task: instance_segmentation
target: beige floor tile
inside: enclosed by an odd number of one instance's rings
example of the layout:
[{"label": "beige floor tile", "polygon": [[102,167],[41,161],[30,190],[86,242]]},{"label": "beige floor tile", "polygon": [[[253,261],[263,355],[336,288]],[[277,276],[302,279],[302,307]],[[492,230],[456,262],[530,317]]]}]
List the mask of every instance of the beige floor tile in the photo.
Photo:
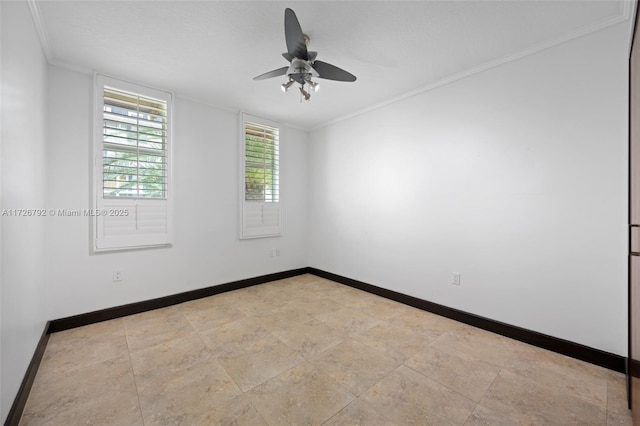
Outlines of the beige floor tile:
[{"label": "beige floor tile", "polygon": [[333,299],[337,302],[343,304],[341,297],[345,294],[362,294],[360,291],[344,285],[323,278],[313,277],[315,278],[304,283],[302,288],[319,296],[326,297]]},{"label": "beige floor tile", "polygon": [[413,329],[400,327],[386,322],[380,322],[380,323],[362,333],[354,336],[355,339],[373,348],[381,350],[390,354],[393,353],[400,354],[403,360],[405,360],[414,355],[425,346],[439,337],[443,333],[440,331],[429,330],[423,331],[417,331]]},{"label": "beige floor tile", "polygon": [[623,377],[625,377],[625,374],[620,372],[607,369],[605,369],[607,376],[607,378],[615,379]]},{"label": "beige floor tile", "polygon": [[270,315],[274,313],[274,312],[290,310],[291,308],[285,300],[274,299],[270,297],[265,297],[261,298],[256,296],[240,302],[235,308],[239,311],[248,316],[255,316]]},{"label": "beige floor tile", "polygon": [[245,392],[254,387],[301,363],[304,359],[300,354],[283,343],[275,337],[270,335],[251,343],[251,348],[221,356],[218,360],[242,391]]},{"label": "beige floor tile", "polygon": [[464,426],[517,426],[518,424],[516,421],[509,419],[498,414],[486,408],[481,405],[478,405],[472,414],[467,420],[464,424]]},{"label": "beige floor tile", "polygon": [[607,426],[634,426],[630,410],[627,412],[607,412]]},{"label": "beige floor tile", "polygon": [[455,355],[440,351],[427,346],[405,362],[405,365],[472,400],[478,403],[500,371],[500,367],[470,357],[463,353]]},{"label": "beige floor tile", "polygon": [[392,422],[379,412],[376,409],[373,405],[361,399],[356,399],[323,424],[323,426],[330,426],[359,425],[366,426],[370,425],[381,426],[395,426]]},{"label": "beige floor tile", "polygon": [[223,406],[237,396],[241,395],[241,391],[231,378],[215,359],[208,359],[200,363],[192,365],[175,373],[162,375],[155,380],[138,383],[139,398],[145,425],[194,424],[197,420],[219,407]]},{"label": "beige floor tile", "polygon": [[198,335],[194,334],[181,339],[176,339],[150,347],[145,348],[131,353],[131,360],[134,373],[138,382],[144,381],[146,382],[155,380],[161,376],[174,373],[198,363],[212,356],[212,352]]},{"label": "beige floor tile", "polygon": [[277,334],[280,332],[286,332],[290,330],[292,326],[301,323],[305,323],[314,319],[316,319],[309,313],[302,309],[298,309],[292,306],[288,306],[287,308],[281,308],[271,311],[270,313],[252,317],[247,321],[260,326],[272,333]]},{"label": "beige floor tile", "polygon": [[607,380],[608,376],[605,369],[559,354],[539,348],[531,348],[530,351],[520,353],[518,356],[506,361],[504,368],[519,375],[530,379],[541,385],[561,390],[569,394],[582,398],[589,402],[606,407],[607,401]]},{"label": "beige floor tile", "polygon": [[69,371],[58,377],[36,378],[21,420],[20,425],[72,425],[79,424],[142,425],[142,419],[132,369],[127,356],[88,365]]},{"label": "beige floor tile", "polygon": [[349,340],[330,349],[311,360],[314,365],[338,383],[355,395],[360,395],[395,369],[401,364],[401,360],[390,357],[384,353],[353,340]]},{"label": "beige floor tile", "polygon": [[390,319],[389,318],[389,323],[397,325],[405,328],[409,328],[418,331],[440,331],[442,332],[456,330],[463,330],[468,326],[441,316],[415,308],[407,306],[399,307],[399,313]]},{"label": "beige floor tile", "polygon": [[304,322],[293,321],[286,327],[273,330],[272,333],[283,342],[301,355],[307,357],[321,353],[339,344],[344,340],[344,336],[324,323],[314,318],[311,318]]},{"label": "beige floor tile", "polygon": [[287,301],[292,298],[298,299],[308,294],[308,289],[298,283],[300,282],[294,278],[291,279],[281,280],[254,287],[255,294],[261,297],[265,297],[276,298],[286,302]]},{"label": "beige floor tile", "polygon": [[122,320],[118,319],[98,323],[51,334],[46,349],[39,371],[40,376],[57,375],[92,364],[128,354],[128,350]]},{"label": "beige floor tile", "polygon": [[352,401],[355,397],[336,383],[330,378],[308,362],[304,362],[298,366],[287,371],[251,390],[248,395],[268,423],[273,426],[290,424],[297,425],[309,425],[322,424]]},{"label": "beige floor tile", "polygon": [[133,351],[163,343],[195,333],[195,329],[191,325],[177,307],[170,307],[151,311],[126,317],[123,320],[129,349]]},{"label": "beige floor tile", "polygon": [[606,424],[606,409],[599,405],[588,402],[581,398],[568,394],[564,390],[544,387],[533,381],[503,369],[491,386],[481,401],[481,405],[503,416],[525,424],[548,425],[601,425]]},{"label": "beige floor tile", "polygon": [[332,328],[348,336],[355,335],[364,332],[378,324],[380,320],[376,319],[369,315],[360,311],[350,308],[343,308],[336,311],[322,314],[314,316],[319,320],[324,322]]},{"label": "beige floor tile", "polygon": [[269,283],[240,290],[238,296],[242,296],[236,302],[233,307],[244,314],[250,316],[257,316],[265,314],[269,314],[273,311],[279,309],[286,309],[289,298],[285,289],[281,287]]},{"label": "beige floor tile", "polygon": [[399,314],[398,307],[403,305],[397,302],[374,295],[365,293],[364,295],[358,294],[357,297],[353,298],[348,305],[348,307],[364,311],[375,318],[383,320],[388,320],[398,315]]},{"label": "beige floor tile", "polygon": [[295,297],[288,301],[287,305],[294,309],[304,312],[309,315],[316,315],[329,314],[345,307],[345,306],[331,298],[322,296],[315,293],[310,293],[306,293]]},{"label": "beige floor tile", "polygon": [[253,426],[267,426],[268,424],[257,410],[249,398],[244,395],[240,395],[223,404],[218,404],[218,406],[200,416],[195,422],[196,425],[238,426],[242,425]]},{"label": "beige floor tile", "polygon": [[308,274],[298,277],[298,286],[303,289],[308,293],[312,293],[321,296],[327,296],[332,293],[339,291],[345,287],[344,285],[319,277],[309,274]]},{"label": "beige floor tile", "polygon": [[364,291],[347,286],[344,286],[340,288],[335,288],[327,293],[327,296],[334,299],[337,302],[347,307],[358,309],[363,297],[371,297],[374,296]]},{"label": "beige floor tile", "polygon": [[215,296],[184,303],[177,306],[192,326],[198,331],[202,331],[218,327],[226,323],[235,321],[244,318],[245,315],[231,306],[222,303],[221,304]]},{"label": "beige floor tile", "polygon": [[408,424],[431,425],[462,425],[477,406],[474,402],[456,393],[436,382],[403,365],[379,382],[360,397],[367,402],[377,407],[379,411],[396,424],[404,425]]},{"label": "beige floor tile", "polygon": [[516,342],[509,339],[486,331],[471,327],[460,329],[445,332],[430,344],[432,348],[455,355],[463,353],[478,359],[495,365],[501,367],[509,360],[520,355],[520,345]]},{"label": "beige floor tile", "polygon": [[607,412],[607,426],[635,426],[631,417],[631,411],[625,413],[615,412]]},{"label": "beige floor tile", "polygon": [[223,356],[232,353],[241,352],[246,349],[250,349],[255,343],[266,337],[271,337],[271,334],[265,326],[264,321],[250,317],[228,323],[214,329],[204,331],[199,333],[202,338],[215,356]]}]

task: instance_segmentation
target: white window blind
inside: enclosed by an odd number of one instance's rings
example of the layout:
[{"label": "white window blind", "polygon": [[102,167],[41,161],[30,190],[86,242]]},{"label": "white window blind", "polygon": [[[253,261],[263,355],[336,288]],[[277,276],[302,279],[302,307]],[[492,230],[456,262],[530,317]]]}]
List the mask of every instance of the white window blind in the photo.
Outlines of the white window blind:
[{"label": "white window blind", "polygon": [[167,172],[167,101],[155,99],[105,86],[103,92],[103,196],[111,197],[166,198]]},{"label": "white window blind", "polygon": [[94,176],[95,211],[101,212],[93,219],[94,251],[126,249],[170,244],[171,227],[170,188],[171,106],[172,94],[118,80],[97,74],[95,94],[95,118],[96,124]]},{"label": "white window blind", "polygon": [[242,128],[241,135],[242,183],[242,199],[241,238],[249,238],[279,235],[281,231],[280,192],[280,127],[278,123],[245,114],[241,114]]}]

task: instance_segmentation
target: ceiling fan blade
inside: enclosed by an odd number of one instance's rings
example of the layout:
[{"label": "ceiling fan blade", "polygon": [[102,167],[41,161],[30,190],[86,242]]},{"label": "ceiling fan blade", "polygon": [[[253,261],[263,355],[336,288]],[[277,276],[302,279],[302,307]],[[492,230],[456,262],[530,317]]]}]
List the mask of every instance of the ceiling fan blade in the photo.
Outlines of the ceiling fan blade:
[{"label": "ceiling fan blade", "polygon": [[308,61],[314,61],[316,59],[318,52],[312,51],[308,51]]},{"label": "ceiling fan blade", "polygon": [[283,53],[282,52],[282,56],[288,61],[290,62],[295,58],[287,52]]},{"label": "ceiling fan blade", "polygon": [[288,53],[293,57],[305,60],[308,60],[308,56],[307,49],[303,33],[300,25],[295,13],[292,9],[288,8],[285,11],[285,36]]},{"label": "ceiling fan blade", "polygon": [[328,63],[320,61],[316,61],[313,63],[313,67],[318,73],[320,78],[332,80],[341,81],[351,82],[356,81],[356,76],[342,69]]},{"label": "ceiling fan blade", "polygon": [[279,68],[275,70],[268,72],[253,78],[253,80],[261,80],[279,76],[284,75],[286,74],[289,67],[285,66],[286,67]]}]

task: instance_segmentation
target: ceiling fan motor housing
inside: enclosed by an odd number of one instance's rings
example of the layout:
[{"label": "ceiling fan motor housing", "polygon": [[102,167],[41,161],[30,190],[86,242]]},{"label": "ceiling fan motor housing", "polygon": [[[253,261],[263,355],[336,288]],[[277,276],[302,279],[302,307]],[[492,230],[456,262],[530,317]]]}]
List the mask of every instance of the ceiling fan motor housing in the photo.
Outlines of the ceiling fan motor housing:
[{"label": "ceiling fan motor housing", "polygon": [[308,80],[312,77],[317,77],[318,75],[317,71],[313,68],[310,62],[298,58],[294,58],[291,62],[289,69],[287,71],[287,75],[293,80],[301,84]]}]

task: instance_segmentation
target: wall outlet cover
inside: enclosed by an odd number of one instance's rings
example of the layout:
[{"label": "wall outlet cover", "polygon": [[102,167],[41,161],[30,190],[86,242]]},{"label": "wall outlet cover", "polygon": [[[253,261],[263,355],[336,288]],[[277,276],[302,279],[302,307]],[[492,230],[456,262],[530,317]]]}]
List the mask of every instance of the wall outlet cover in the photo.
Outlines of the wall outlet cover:
[{"label": "wall outlet cover", "polygon": [[452,276],[452,284],[456,285],[460,285],[460,273],[454,272]]}]

